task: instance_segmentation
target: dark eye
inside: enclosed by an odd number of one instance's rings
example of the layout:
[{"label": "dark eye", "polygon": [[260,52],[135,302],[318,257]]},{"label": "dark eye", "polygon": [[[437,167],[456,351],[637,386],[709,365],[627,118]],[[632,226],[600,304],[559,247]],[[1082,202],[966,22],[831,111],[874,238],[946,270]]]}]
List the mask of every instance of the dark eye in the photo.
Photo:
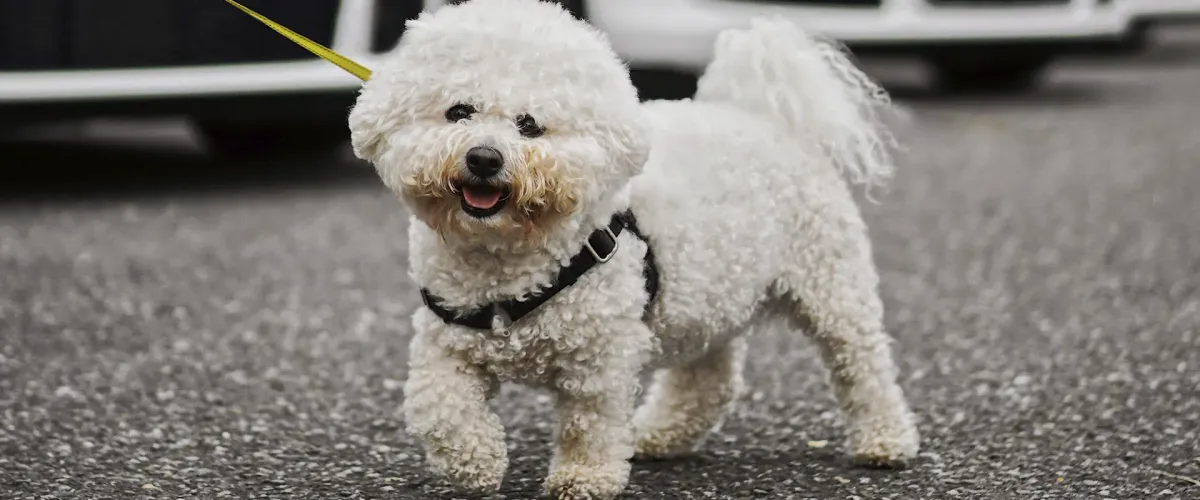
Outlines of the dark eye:
[{"label": "dark eye", "polygon": [[452,123],[467,119],[477,112],[477,111],[472,105],[460,103],[453,106],[448,109],[445,114],[446,120]]},{"label": "dark eye", "polygon": [[528,115],[520,115],[516,120],[516,124],[521,135],[528,138],[535,138],[541,136],[545,131],[544,127],[540,126],[532,116]]}]

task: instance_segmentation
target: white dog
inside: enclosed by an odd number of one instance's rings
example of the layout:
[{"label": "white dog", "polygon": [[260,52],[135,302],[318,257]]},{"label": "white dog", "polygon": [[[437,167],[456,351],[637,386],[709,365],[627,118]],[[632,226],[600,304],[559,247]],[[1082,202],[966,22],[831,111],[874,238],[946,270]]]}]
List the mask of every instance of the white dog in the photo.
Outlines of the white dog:
[{"label": "white dog", "polygon": [[[812,39],[785,21],[763,20],[721,36],[694,100],[640,103],[627,71],[602,34],[553,4],[529,0],[476,0],[426,13],[410,23],[399,46],[367,82],[349,118],[353,147],[412,210],[410,276],[422,289],[427,304],[415,312],[404,408],[409,431],[423,441],[431,467],[465,492],[488,493],[499,489],[508,464],[503,426],[487,404],[503,380],[547,388],[557,395],[556,451],[544,486],[554,498],[614,498],[626,487],[632,456],[667,456],[692,451],[720,422],[739,392],[748,330],[777,318],[818,342],[848,426],[848,453],[859,462],[881,465],[902,463],[918,452],[918,435],[891,357],[868,235],[846,180],[870,184],[890,176],[889,137],[871,108],[887,99],[836,47]],[[647,369],[658,369],[644,405],[635,410],[640,374]]]}]

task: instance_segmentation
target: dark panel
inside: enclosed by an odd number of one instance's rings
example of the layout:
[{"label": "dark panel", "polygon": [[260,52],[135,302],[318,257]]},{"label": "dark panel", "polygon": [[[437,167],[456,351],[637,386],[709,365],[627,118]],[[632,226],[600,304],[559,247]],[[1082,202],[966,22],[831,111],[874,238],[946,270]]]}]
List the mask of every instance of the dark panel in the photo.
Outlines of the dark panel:
[{"label": "dark panel", "polygon": [[167,65],[178,60],[177,20],[178,6],[177,1],[149,0],[71,0],[67,25],[70,32],[70,39],[68,63],[71,67],[90,68],[133,67]]},{"label": "dark panel", "polygon": [[[315,57],[249,16],[220,0],[0,0],[0,70],[73,69],[209,64],[306,59]],[[328,46],[332,42],[339,0],[243,0],[244,4],[310,38]]]},{"label": "dark panel", "polygon": [[947,6],[996,7],[1011,6],[1018,7],[1042,5],[1063,5],[1068,4],[1071,0],[929,0],[929,5],[940,6]]},{"label": "dark panel", "polygon": [[[587,16],[585,8],[585,0],[552,0],[553,2],[561,5],[577,19],[587,20]],[[472,0],[449,0],[444,3],[446,4],[451,5],[465,3]],[[601,1],[599,0],[591,0],[594,1]]]},{"label": "dark panel", "polygon": [[372,50],[376,52],[385,52],[391,50],[396,45],[404,30],[405,20],[416,18],[423,11],[423,0],[377,0],[375,7],[375,24],[372,45]]},{"label": "dark panel", "polygon": [[[180,62],[187,64],[242,62],[312,58],[311,54],[244,13],[221,1],[209,0],[169,0],[180,6],[183,22]],[[337,0],[244,0],[241,3],[267,17],[315,41],[328,45],[332,42],[338,4]]]},{"label": "dark panel", "polygon": [[0,70],[25,70],[48,69],[60,67],[65,61],[66,55],[65,46],[66,36],[63,22],[66,17],[66,0],[0,0]]},{"label": "dark panel", "polygon": [[[585,0],[557,0],[557,2],[563,6],[578,19],[587,20],[587,13],[585,7]],[[591,0],[595,2],[599,0]]]},{"label": "dark panel", "polygon": [[739,0],[739,1],[751,3],[766,3],[787,4],[800,5],[823,6],[854,7],[877,7],[881,5],[881,0]]},{"label": "dark panel", "polygon": [[[395,47],[403,33],[405,20],[416,18],[423,11],[423,0],[377,0],[372,50],[376,52],[386,52]],[[578,19],[587,19],[583,0],[556,0]],[[471,0],[449,0],[444,3],[450,5],[464,3]]]}]

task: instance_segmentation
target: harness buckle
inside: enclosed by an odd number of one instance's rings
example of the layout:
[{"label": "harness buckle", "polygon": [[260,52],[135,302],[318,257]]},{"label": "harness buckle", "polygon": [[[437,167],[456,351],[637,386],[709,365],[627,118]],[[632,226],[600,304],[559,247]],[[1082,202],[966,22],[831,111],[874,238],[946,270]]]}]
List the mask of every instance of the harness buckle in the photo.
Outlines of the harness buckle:
[{"label": "harness buckle", "polygon": [[606,263],[614,256],[619,246],[619,242],[616,235],[610,227],[605,226],[603,229],[604,233],[609,237],[613,245],[612,249],[603,258],[592,245],[590,239],[585,240],[585,247],[599,263]]}]

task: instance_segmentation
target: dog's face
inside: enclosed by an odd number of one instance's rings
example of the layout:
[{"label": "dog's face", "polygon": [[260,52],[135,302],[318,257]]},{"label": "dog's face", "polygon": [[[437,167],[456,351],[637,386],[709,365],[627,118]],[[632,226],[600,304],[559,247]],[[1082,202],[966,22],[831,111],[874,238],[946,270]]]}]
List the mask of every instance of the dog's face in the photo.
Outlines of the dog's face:
[{"label": "dog's face", "polygon": [[445,237],[492,244],[535,240],[609,197],[639,172],[646,158],[646,136],[636,93],[625,68],[602,36],[555,5],[529,0],[477,0],[440,9],[410,22],[400,44],[364,87],[349,119],[355,153],[373,163],[387,186],[397,192],[419,219]]}]

